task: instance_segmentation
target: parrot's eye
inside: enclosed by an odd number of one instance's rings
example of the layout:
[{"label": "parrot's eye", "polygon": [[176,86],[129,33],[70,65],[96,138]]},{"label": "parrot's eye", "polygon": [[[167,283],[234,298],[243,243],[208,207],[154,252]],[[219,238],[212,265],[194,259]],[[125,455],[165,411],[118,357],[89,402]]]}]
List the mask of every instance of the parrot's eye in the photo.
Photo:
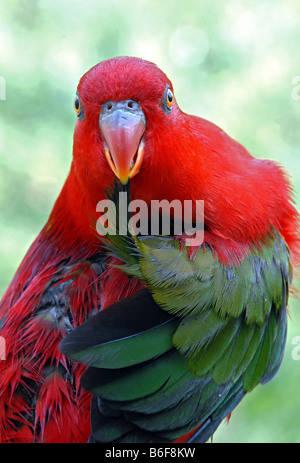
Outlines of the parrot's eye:
[{"label": "parrot's eye", "polygon": [[74,108],[76,113],[79,114],[81,112],[81,108],[80,103],[79,96],[77,95],[74,101]]},{"label": "parrot's eye", "polygon": [[166,97],[167,101],[167,105],[170,109],[172,106],[174,101],[174,97],[173,93],[170,88],[167,91]]},{"label": "parrot's eye", "polygon": [[162,106],[163,111],[169,115],[172,110],[172,109],[174,101],[174,95],[172,91],[168,85],[164,93],[164,96]]},{"label": "parrot's eye", "polygon": [[84,119],[84,112],[81,105],[79,96],[77,93],[74,102],[74,107],[75,111],[77,114],[78,119],[81,121]]}]

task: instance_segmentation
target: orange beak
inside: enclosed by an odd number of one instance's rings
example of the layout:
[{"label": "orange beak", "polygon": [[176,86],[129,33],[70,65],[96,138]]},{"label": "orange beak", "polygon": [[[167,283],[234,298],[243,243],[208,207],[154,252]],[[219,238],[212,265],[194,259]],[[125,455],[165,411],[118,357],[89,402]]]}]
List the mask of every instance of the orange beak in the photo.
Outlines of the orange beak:
[{"label": "orange beak", "polygon": [[105,103],[102,107],[99,119],[99,124],[101,132],[103,138],[105,155],[108,163],[116,176],[120,179],[121,183],[125,185],[129,179],[138,173],[142,163],[144,148],[144,143],[142,138],[146,127],[146,121],[145,116],[139,104],[132,100],[125,101],[116,103],[112,102]]}]

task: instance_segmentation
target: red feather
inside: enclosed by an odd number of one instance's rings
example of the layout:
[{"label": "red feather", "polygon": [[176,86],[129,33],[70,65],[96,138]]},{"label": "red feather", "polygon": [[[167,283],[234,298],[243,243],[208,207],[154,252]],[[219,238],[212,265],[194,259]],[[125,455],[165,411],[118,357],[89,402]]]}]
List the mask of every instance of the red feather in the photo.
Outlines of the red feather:
[{"label": "red feather", "polygon": [[49,443],[80,442],[87,442],[90,433],[89,416],[89,401],[84,401],[81,396],[81,406],[79,406],[78,399],[75,398],[72,385],[64,380],[57,371],[46,379],[41,388],[39,394],[39,398],[36,405],[35,430],[40,427],[37,439],[42,442]]}]

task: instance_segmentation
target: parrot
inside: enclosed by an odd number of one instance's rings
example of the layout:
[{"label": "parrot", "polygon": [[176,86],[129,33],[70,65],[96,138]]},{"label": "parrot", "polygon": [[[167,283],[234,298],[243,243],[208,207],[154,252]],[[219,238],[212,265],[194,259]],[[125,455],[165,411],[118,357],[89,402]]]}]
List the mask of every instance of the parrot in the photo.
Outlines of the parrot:
[{"label": "parrot", "polygon": [[[5,341],[6,359],[0,361],[0,442],[13,443],[206,443],[224,419],[228,418],[243,398],[257,386],[271,380],[279,369],[284,354],[287,331],[288,303],[299,258],[299,217],[288,172],[276,161],[257,158],[215,124],[201,117],[185,113],[178,107],[172,82],[156,64],[138,57],[120,56],[99,62],[82,76],[77,87],[74,103],[76,118],[70,171],[46,223],[30,247],[3,296],[0,305],[0,335]],[[189,233],[178,233],[173,226],[168,234],[160,227],[158,233],[139,233],[138,221],[124,233],[120,233],[121,193],[126,194],[129,207],[137,200],[149,207],[139,217],[142,223],[152,222],[149,210],[153,201],[203,202],[203,240],[191,246]],[[115,205],[117,224],[114,231],[99,205],[104,199]],[[97,225],[102,218],[107,233],[98,233]],[[124,220],[134,216],[128,206]],[[178,218],[170,211],[170,221]]]}]

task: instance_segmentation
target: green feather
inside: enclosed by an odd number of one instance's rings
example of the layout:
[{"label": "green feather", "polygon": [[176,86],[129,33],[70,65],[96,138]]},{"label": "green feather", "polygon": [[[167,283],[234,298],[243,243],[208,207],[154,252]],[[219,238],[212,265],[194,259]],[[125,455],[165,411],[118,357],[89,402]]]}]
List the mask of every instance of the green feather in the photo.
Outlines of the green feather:
[{"label": "green feather", "polygon": [[265,326],[264,333],[261,341],[252,360],[247,369],[243,375],[243,384],[244,390],[249,391],[255,387],[261,380],[265,373],[268,368],[269,363],[272,352],[273,345],[277,337],[277,334],[280,327],[276,322],[275,316],[272,312]]},{"label": "green feather", "polygon": [[91,407],[91,423],[93,430],[93,438],[102,443],[115,441],[132,430],[134,429],[134,425],[123,418],[119,416],[115,417],[106,416],[101,413],[99,409],[96,397],[93,397]]},{"label": "green feather", "polygon": [[179,349],[181,353],[188,355],[192,355],[196,352],[198,352],[202,349],[206,349],[207,345],[227,324],[227,319],[222,318],[211,309],[202,312],[198,315],[194,315],[189,317],[184,317],[174,335],[173,340],[174,345]]},{"label": "green feather", "polygon": [[[111,401],[132,401],[148,395],[153,394],[167,384],[170,386],[180,378],[187,370],[187,359],[174,350],[156,359],[150,364],[145,363],[136,368],[134,367],[115,370],[95,369],[94,372],[98,378],[91,377],[91,370],[89,373],[89,381],[83,379],[82,383],[89,392],[99,395],[103,399]],[[96,386],[89,387],[89,382],[96,383]]]},{"label": "green feather", "polygon": [[230,318],[225,325],[222,330],[207,343],[206,348],[199,351],[194,354],[190,355],[189,360],[189,367],[193,373],[197,376],[203,376],[210,372],[217,362],[223,361],[221,360],[229,344],[233,341],[238,329],[239,329],[240,321],[239,319]]},{"label": "green feather", "polygon": [[146,331],[112,341],[105,342],[73,353],[69,356],[74,360],[89,366],[105,368],[122,368],[149,360],[154,356],[162,354],[172,348],[171,338],[177,326],[176,320],[164,323],[160,326],[157,326]]}]

